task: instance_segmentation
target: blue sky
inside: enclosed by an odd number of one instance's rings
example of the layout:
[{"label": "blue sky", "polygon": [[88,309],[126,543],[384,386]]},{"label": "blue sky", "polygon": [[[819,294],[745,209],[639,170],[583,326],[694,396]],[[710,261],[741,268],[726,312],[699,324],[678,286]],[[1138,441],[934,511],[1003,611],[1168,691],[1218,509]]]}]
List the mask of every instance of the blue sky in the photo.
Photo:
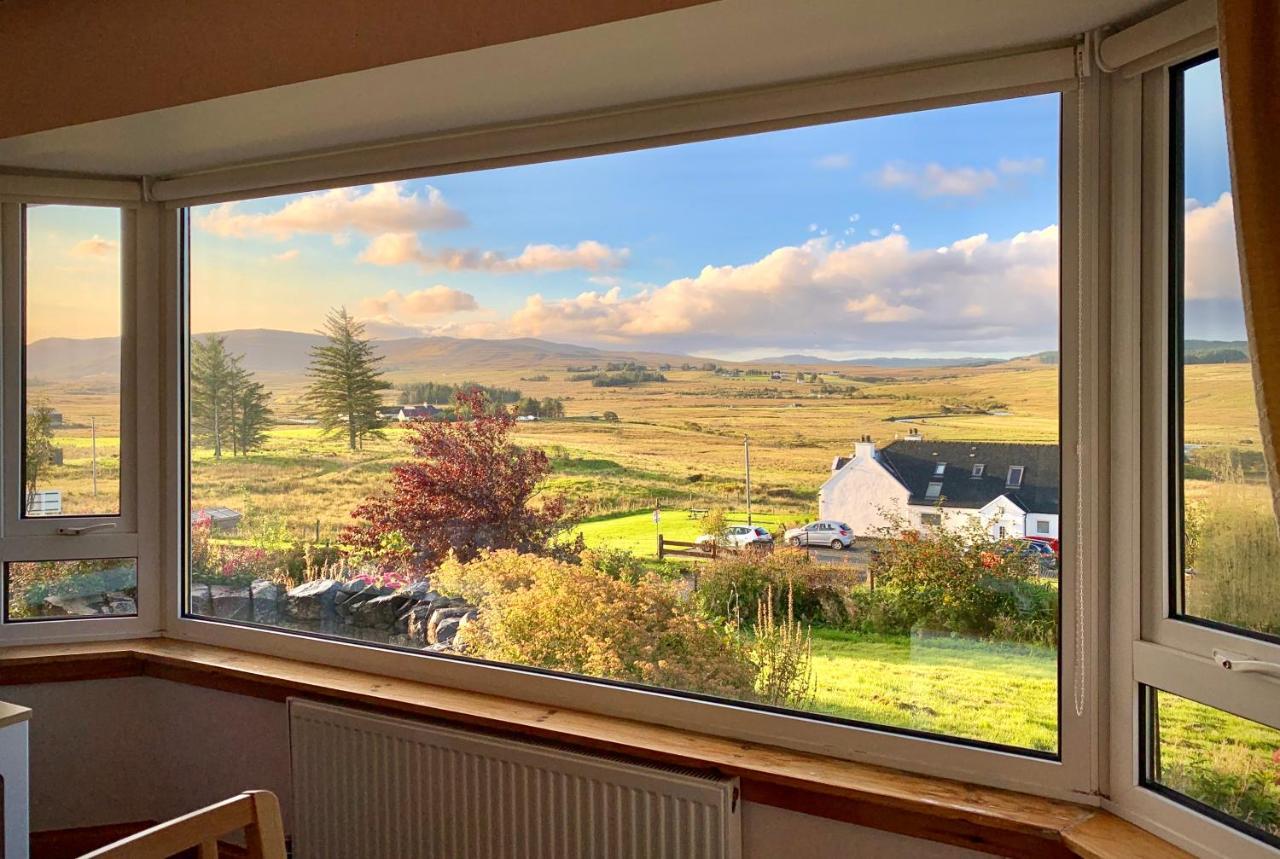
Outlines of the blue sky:
[{"label": "blue sky", "polygon": [[1059,98],[1047,95],[633,152],[417,180],[379,188],[361,188],[202,207],[192,214],[193,328],[199,331],[261,326],[313,331],[329,307],[342,304],[366,320],[371,334],[382,337],[426,333],[490,337],[526,336],[609,347],[739,357],[799,351],[836,356],[880,354],[1018,354],[1056,347]]}]

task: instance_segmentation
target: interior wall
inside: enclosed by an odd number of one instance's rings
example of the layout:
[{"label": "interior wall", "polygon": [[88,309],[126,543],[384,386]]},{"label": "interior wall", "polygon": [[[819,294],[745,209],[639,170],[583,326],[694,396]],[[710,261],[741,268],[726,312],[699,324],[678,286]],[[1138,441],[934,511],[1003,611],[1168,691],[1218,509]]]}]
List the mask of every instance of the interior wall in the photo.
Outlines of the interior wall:
[{"label": "interior wall", "polygon": [[320,13],[314,0],[277,0],[252,4],[237,0],[10,0],[0,6],[0,108],[0,138],[126,115],[412,60],[516,41],[705,3],[709,0],[544,0],[522,3],[494,0],[325,0]]},{"label": "interior wall", "polygon": [[[126,678],[2,687],[0,698],[32,708],[30,756],[32,831],[172,817],[250,788],[268,788],[280,796],[288,830],[291,808],[287,711],[285,704],[145,677]],[[809,859],[845,859],[855,855],[883,859],[975,859],[986,854],[749,802],[743,805],[744,859],[765,859],[793,855]]]}]

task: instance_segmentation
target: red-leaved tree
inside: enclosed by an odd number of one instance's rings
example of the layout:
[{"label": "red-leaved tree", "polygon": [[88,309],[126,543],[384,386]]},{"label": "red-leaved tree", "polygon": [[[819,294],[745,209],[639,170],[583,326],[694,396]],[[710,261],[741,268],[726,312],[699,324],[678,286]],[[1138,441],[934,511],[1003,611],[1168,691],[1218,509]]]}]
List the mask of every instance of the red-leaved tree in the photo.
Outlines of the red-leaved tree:
[{"label": "red-leaved tree", "polygon": [[550,472],[550,462],[541,450],[520,448],[508,439],[515,422],[514,415],[501,405],[487,407],[484,393],[474,390],[456,394],[457,413],[469,418],[451,421],[416,419],[407,438],[414,459],[391,469],[391,489],[366,500],[351,513],[358,523],[344,529],[342,539],[360,553],[390,565],[405,566],[415,573],[425,573],[437,567],[451,551],[464,563],[486,549],[506,549],[539,554],[572,552],[572,547],[552,546],[564,526],[567,510],[562,497],[545,498],[537,507],[530,505],[541,480]]}]

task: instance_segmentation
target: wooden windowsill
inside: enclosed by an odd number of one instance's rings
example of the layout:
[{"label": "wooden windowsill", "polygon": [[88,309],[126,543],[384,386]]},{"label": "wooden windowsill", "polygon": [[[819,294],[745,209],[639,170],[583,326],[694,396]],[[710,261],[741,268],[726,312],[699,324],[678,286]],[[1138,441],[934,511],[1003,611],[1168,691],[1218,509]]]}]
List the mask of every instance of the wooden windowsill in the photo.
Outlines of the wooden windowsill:
[{"label": "wooden windowsill", "polygon": [[675,729],[322,665],[163,638],[12,647],[0,654],[0,686],[131,676],[149,676],[274,700],[298,696],[423,717],[628,756],[640,760],[713,770],[742,779],[743,799],[1006,856],[1084,856],[1093,859],[1189,856],[1155,836],[1104,811],[1072,803]]}]

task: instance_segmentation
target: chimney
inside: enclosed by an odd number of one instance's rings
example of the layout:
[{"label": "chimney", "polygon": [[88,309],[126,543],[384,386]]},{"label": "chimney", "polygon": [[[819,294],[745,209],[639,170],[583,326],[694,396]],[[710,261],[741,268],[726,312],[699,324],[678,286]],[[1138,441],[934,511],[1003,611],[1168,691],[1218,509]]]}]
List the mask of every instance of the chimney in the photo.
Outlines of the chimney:
[{"label": "chimney", "polygon": [[912,427],[904,438],[907,441],[923,441],[923,436],[918,428]]},{"label": "chimney", "polygon": [[855,444],[854,453],[854,458],[869,458],[874,459],[876,455],[876,449],[875,444],[870,435],[863,435],[859,441]]}]

